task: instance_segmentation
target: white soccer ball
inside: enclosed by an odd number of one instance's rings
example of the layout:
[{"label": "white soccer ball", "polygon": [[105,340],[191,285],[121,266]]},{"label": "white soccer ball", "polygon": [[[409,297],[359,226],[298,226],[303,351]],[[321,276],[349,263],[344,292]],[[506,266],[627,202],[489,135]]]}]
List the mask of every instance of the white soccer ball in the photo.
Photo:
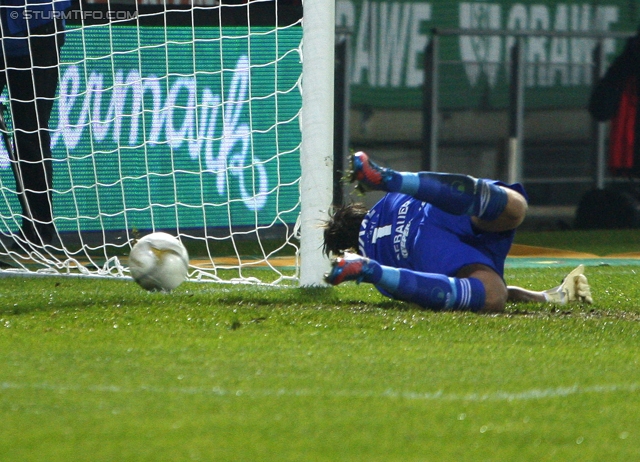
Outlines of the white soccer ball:
[{"label": "white soccer ball", "polygon": [[188,274],[189,258],[187,250],[177,238],[169,234],[161,232],[155,232],[141,238],[133,247],[129,256],[129,265],[131,276],[140,286],[149,291],[159,291],[170,292],[179,286],[186,278]]}]

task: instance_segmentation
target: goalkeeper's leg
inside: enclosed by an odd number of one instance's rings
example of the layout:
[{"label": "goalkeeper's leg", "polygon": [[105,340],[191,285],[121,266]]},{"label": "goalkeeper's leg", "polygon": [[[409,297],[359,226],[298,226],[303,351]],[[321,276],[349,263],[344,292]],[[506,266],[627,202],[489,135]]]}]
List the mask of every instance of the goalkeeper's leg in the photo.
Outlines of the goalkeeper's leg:
[{"label": "goalkeeper's leg", "polygon": [[366,282],[374,284],[393,298],[418,304],[422,307],[437,310],[499,311],[503,311],[506,300],[506,288],[501,278],[493,271],[483,265],[472,265],[461,270],[458,277],[449,277],[439,274],[420,272],[381,265],[375,261],[355,254],[347,253],[343,257],[336,259],[333,263],[331,271],[324,276],[327,282],[334,285],[347,281]]},{"label": "goalkeeper's leg", "polygon": [[474,217],[476,225],[486,231],[498,232],[516,228],[522,221],[526,213],[527,205],[526,200],[520,193],[485,179],[477,179],[467,175],[429,172],[400,172],[379,166],[369,159],[367,153],[359,152],[352,157],[352,181],[357,181],[361,190],[378,190],[404,193],[422,201],[428,202],[446,212],[456,215],[468,215]]}]

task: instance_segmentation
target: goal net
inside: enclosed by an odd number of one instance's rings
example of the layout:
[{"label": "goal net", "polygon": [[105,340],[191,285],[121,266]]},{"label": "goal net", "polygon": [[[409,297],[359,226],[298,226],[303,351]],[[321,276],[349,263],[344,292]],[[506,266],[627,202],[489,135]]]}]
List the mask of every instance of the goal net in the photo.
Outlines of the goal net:
[{"label": "goal net", "polygon": [[[84,4],[63,14],[68,29],[60,57],[59,82],[50,123],[53,175],[51,190],[55,233],[49,245],[30,244],[20,233],[25,212],[20,195],[14,139],[19,127],[13,127],[7,88],[2,94],[6,127],[0,153],[0,273],[5,274],[41,273],[113,277],[129,277],[127,256],[137,238],[154,231],[166,231],[182,239],[191,257],[190,280],[283,283],[300,281],[300,259],[322,266],[317,231],[321,214],[329,208],[322,164],[305,175],[317,181],[304,180],[301,156],[303,141],[303,35],[301,7],[292,2],[250,2],[218,5],[217,1],[207,0],[197,4],[119,5],[115,3]],[[301,254],[300,239],[305,227],[311,229],[308,256]],[[306,222],[303,189],[313,200]],[[309,276],[312,283],[319,282],[317,274]]]},{"label": "goal net", "polygon": [[[2,274],[35,273],[116,277],[129,277],[127,256],[137,238],[154,231],[166,231],[178,237],[188,248],[191,259],[190,280],[283,283],[300,281],[300,260],[320,258],[317,242],[311,243],[311,256],[300,255],[301,215],[304,211],[301,182],[303,76],[303,34],[301,8],[289,3],[254,1],[219,6],[216,0],[152,5],[86,4],[65,13],[67,39],[61,50],[58,89],[50,122],[53,174],[51,192],[55,233],[48,245],[33,244],[22,238],[21,229],[25,213],[15,172],[22,162],[16,162],[13,121],[11,110],[4,111],[7,127],[0,153],[0,270]],[[316,207],[306,226],[317,228],[322,207]],[[1,96],[8,107],[7,88]],[[326,193],[315,193],[325,200]]]}]

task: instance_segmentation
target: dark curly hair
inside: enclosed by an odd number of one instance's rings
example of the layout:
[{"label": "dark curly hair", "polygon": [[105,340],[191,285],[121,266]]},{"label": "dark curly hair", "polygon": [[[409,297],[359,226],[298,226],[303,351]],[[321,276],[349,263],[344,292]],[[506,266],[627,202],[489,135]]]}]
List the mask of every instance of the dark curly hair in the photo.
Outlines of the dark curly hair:
[{"label": "dark curly hair", "polygon": [[340,254],[347,250],[352,250],[357,251],[358,247],[358,239],[361,223],[363,219],[369,210],[361,203],[352,203],[350,204],[333,208],[329,218],[324,224],[324,244],[323,251],[328,256]]}]

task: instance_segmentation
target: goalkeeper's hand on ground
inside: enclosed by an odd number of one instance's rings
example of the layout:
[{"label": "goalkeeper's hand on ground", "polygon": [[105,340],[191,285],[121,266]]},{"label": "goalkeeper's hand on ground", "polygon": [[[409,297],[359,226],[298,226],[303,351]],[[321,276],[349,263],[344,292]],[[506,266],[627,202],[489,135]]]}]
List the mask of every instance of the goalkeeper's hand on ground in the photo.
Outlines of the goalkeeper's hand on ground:
[{"label": "goalkeeper's hand on ground", "polygon": [[573,302],[578,302],[591,304],[593,301],[588,281],[584,274],[584,265],[580,265],[565,277],[561,285],[543,292],[548,302],[564,305]]}]

